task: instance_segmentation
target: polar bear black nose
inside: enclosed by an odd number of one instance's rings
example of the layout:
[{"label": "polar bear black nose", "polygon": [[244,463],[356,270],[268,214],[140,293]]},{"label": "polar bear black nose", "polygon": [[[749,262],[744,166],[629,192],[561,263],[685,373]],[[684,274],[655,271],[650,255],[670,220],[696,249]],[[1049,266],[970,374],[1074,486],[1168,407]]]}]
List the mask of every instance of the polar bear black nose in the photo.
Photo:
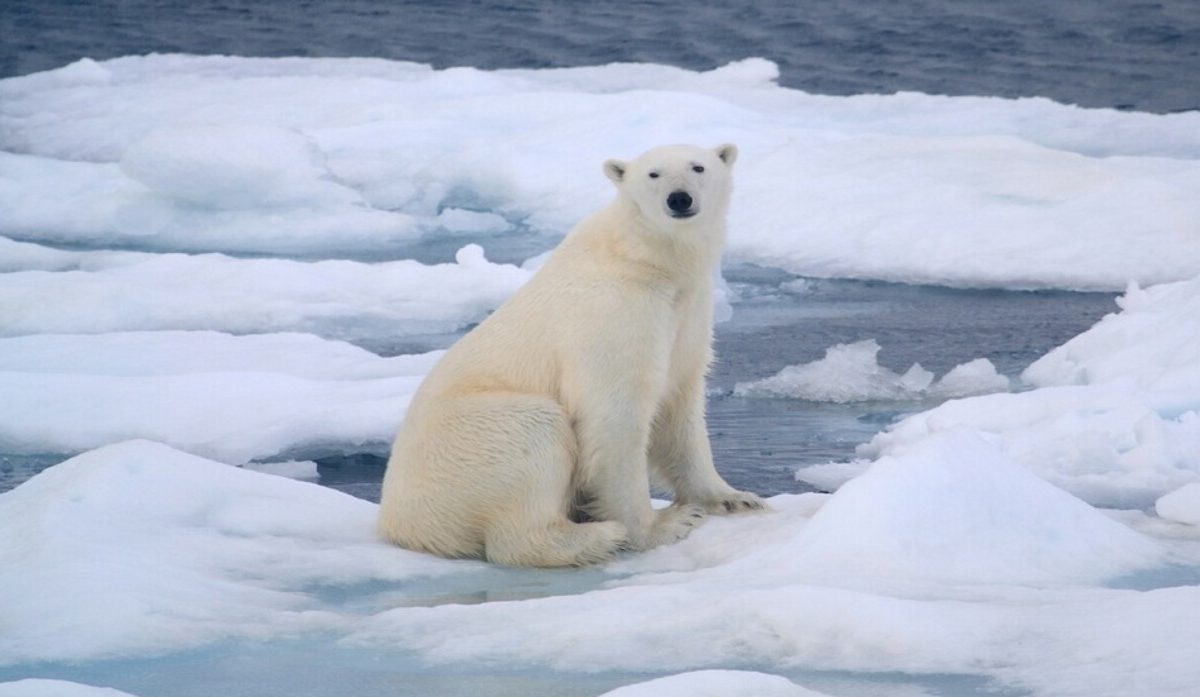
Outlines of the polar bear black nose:
[{"label": "polar bear black nose", "polygon": [[691,208],[693,201],[692,197],[685,191],[675,191],[667,196],[667,205],[670,210],[676,213],[682,213],[687,211]]}]

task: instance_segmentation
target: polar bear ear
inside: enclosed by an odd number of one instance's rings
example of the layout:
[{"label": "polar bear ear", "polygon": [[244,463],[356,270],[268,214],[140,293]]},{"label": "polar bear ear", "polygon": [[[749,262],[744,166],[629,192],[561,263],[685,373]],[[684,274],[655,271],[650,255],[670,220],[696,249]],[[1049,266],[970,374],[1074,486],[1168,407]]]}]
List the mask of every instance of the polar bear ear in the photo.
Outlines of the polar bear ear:
[{"label": "polar bear ear", "polygon": [[738,155],[738,149],[736,145],[730,143],[726,143],[714,149],[718,157],[724,162],[727,167],[731,167],[736,162]]},{"label": "polar bear ear", "polygon": [[620,184],[623,180],[628,166],[626,162],[614,159],[609,159],[603,164],[603,169],[606,176],[615,183]]}]

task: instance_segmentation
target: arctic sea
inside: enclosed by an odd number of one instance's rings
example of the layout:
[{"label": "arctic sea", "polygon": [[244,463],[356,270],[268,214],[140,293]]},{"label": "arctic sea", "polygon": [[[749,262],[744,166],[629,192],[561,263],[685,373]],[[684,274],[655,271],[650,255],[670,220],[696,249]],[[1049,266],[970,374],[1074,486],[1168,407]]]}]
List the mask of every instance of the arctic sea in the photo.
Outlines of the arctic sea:
[{"label": "arctic sea", "polygon": [[[1200,5],[1192,2],[614,3],[107,1],[0,4],[0,697],[156,695],[670,695],[1191,697],[1200,676],[1200,294]],[[669,141],[740,145],[728,248],[721,270],[708,424],[717,466],[732,483],[770,497],[771,514],[712,518],[684,542],[583,570],[515,570],[412,553],[379,542],[373,526],[386,449],[418,384],[446,347],[519,289],[566,230],[613,195],[599,163]]]}]

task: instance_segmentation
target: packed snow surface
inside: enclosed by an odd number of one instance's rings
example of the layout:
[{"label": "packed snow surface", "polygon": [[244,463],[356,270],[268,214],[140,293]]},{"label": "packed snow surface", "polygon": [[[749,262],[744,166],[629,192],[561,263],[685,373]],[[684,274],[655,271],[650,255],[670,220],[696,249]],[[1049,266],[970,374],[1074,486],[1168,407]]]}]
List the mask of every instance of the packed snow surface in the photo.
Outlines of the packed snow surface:
[{"label": "packed snow surface", "polygon": [[[0,83],[0,455],[74,455],[0,496],[0,680],[0,695],[119,695],[81,682],[18,679],[241,643],[267,647],[293,640],[384,658],[372,670],[478,669],[647,674],[610,694],[868,694],[894,690],[897,676],[968,677],[991,689],[1058,697],[1191,696],[1200,682],[1200,342],[1200,112],[1155,115],[1075,108],[1040,99],[945,98],[915,94],[823,98],[778,87],[773,64],[754,58],[702,73],[649,65],[495,72],[360,59],[255,59],[156,55],[77,64]],[[898,421],[858,448],[859,459],[799,471],[836,492],[773,496],[767,514],[711,519],[684,542],[579,572],[514,570],[405,552],[376,538],[376,505],[315,484],[312,456],[386,447],[417,385],[439,356],[420,347],[481,320],[530,277],[540,258],[518,265],[488,259],[521,260],[519,240],[552,240],[613,195],[599,163],[677,141],[741,146],[728,256],[808,277],[846,277],[978,287],[1126,290],[1118,311],[1030,366],[1013,386],[985,360],[963,363],[939,378],[917,365],[900,375],[879,365],[874,341],[831,346],[825,358],[740,388],[743,394],[833,401],[955,399]],[[737,313],[737,293],[722,286],[720,314]],[[362,347],[386,346],[405,355],[385,358]]]},{"label": "packed snow surface", "polygon": [[782,677],[747,671],[707,670],[680,674],[623,687],[606,693],[600,697],[829,697],[825,694],[802,688]]},{"label": "packed snow surface", "polygon": [[16,681],[0,683],[0,697],[134,697],[129,693],[109,688],[95,687],[67,681],[40,679],[25,679]]},{"label": "packed snow surface", "polygon": [[0,390],[6,397],[0,404],[0,453],[75,453],[130,438],[154,439],[194,453],[235,464],[301,450],[357,451],[368,447],[386,450],[418,385],[442,352],[382,358],[359,347],[306,334],[262,334],[239,336],[209,331],[168,331],[0,337]]},{"label": "packed snow surface", "polygon": [[429,235],[535,230],[557,237],[612,195],[599,163],[667,142],[738,143],[742,151],[729,237],[731,257],[783,267],[798,274],[978,286],[1120,289],[1130,280],[1148,284],[1200,276],[1200,251],[1195,223],[1200,214],[1200,112],[1156,115],[1076,108],[1041,99],[951,98],[911,94],[845,97],[814,96],[778,86],[776,65],[752,58],[706,72],[633,64],[550,70],[432,69],[426,65],[363,59],[270,59],[153,55],[76,63],[62,69],[0,81],[0,234],[16,239],[80,247],[123,246],[162,250],[307,254],[331,249],[386,259],[398,243]]}]

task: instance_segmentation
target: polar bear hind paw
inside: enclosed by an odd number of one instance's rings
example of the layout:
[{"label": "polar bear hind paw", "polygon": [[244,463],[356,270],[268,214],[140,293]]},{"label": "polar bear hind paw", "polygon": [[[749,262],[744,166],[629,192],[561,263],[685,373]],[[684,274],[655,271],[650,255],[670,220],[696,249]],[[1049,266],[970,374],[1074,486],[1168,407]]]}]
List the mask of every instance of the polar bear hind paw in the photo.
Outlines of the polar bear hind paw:
[{"label": "polar bear hind paw", "polygon": [[538,533],[507,528],[503,528],[490,531],[485,542],[485,557],[489,562],[511,566],[548,567],[587,566],[606,562],[627,546],[627,528],[622,524],[614,521],[579,523],[564,520],[553,524]]}]

